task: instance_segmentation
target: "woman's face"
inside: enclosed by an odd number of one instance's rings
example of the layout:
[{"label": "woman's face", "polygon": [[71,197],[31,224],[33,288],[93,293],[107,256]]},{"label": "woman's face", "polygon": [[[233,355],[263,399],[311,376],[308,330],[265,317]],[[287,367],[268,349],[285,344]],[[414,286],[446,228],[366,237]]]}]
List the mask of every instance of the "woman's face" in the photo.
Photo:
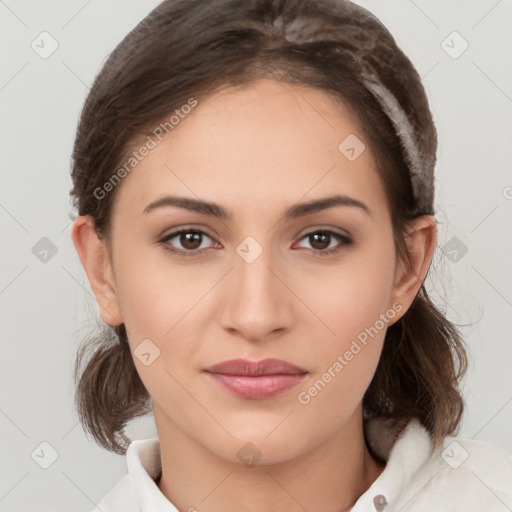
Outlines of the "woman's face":
[{"label": "woman's face", "polygon": [[[361,401],[376,369],[387,328],[406,312],[395,289],[399,269],[386,197],[367,141],[346,110],[322,92],[261,79],[245,89],[222,91],[202,102],[123,179],[115,201],[111,237],[114,302],[110,307],[125,324],[137,369],[153,401],[157,426],[180,432],[219,456],[236,462],[238,451],[249,442],[258,449],[261,462],[275,462],[293,457],[321,444],[361,413]],[[269,358],[283,360],[304,371],[296,375],[228,377],[204,371],[219,363],[239,358],[257,362]],[[322,205],[323,200],[335,197],[340,200]],[[284,368],[269,370],[275,374],[288,371]],[[170,203],[180,197],[182,207]]]}]

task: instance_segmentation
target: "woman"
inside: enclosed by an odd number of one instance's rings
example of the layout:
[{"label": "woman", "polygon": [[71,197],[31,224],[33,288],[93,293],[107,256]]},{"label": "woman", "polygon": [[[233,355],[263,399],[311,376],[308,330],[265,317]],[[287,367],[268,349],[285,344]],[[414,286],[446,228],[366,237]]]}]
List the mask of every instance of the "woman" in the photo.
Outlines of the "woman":
[{"label": "woman", "polygon": [[[430,300],[423,284],[436,246],[433,175],[437,145],[436,131],[420,77],[384,26],[366,10],[345,0],[300,1],[284,0],[216,0],[197,2],[169,0],[163,2],[119,44],[99,73],[84,106],[75,142],[72,193],[79,214],[71,235],[107,326],[97,338],[83,345],[77,359],[77,406],[83,426],[109,451],[126,453],[129,473],[97,506],[101,511],[232,511],[502,510],[512,506],[512,459],[500,449],[455,437],[464,407],[458,386],[466,368],[466,355],[459,333]],[[153,411],[159,438],[130,442],[123,430],[129,419]]]}]

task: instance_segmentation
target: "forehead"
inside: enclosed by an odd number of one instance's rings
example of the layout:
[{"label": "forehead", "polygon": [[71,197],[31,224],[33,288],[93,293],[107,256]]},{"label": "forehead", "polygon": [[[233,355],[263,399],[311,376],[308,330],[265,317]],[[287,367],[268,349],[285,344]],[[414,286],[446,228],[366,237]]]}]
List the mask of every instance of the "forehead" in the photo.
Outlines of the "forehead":
[{"label": "forehead", "polygon": [[244,87],[224,89],[200,102],[167,136],[163,138],[123,181],[118,200],[122,203],[144,205],[167,193],[179,193],[211,200],[220,203],[224,200],[257,209],[260,204],[268,208],[269,203],[295,203],[305,196],[317,197],[329,193],[371,196],[374,202],[386,201],[371,149],[354,117],[346,106],[322,91],[264,79]]}]

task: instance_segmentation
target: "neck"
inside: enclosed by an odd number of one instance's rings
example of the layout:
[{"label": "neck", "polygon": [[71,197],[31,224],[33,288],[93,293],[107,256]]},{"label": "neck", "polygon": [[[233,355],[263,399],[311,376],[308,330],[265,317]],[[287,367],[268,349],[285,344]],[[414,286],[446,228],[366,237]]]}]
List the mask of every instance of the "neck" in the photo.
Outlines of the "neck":
[{"label": "neck", "polygon": [[236,512],[277,511],[301,512],[308,510],[327,512],[338,512],[349,510],[385,468],[370,456],[364,439],[362,414],[359,410],[344,426],[319,446],[285,461],[274,464],[246,466],[238,461],[228,460],[217,456],[176,427],[162,412],[155,409],[155,418],[160,439],[162,471],[158,486],[163,494],[180,510],[188,511],[198,510],[210,512]]}]

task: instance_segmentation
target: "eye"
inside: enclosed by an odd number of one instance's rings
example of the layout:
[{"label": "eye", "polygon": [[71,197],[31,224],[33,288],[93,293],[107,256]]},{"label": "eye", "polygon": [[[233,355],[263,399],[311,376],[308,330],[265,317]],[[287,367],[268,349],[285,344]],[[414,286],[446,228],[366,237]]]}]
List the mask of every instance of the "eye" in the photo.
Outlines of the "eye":
[{"label": "eye", "polygon": [[310,243],[313,252],[319,255],[326,255],[335,253],[341,251],[354,242],[347,236],[330,230],[322,230],[309,232],[300,239],[305,240]]},{"label": "eye", "polygon": [[[206,239],[213,240],[212,237],[202,230],[189,228],[184,228],[164,236],[159,242],[162,245],[168,250],[180,256],[188,257],[197,255],[210,249],[222,247],[215,240],[213,246],[208,244]],[[353,243],[351,239],[347,236],[330,230],[323,229],[308,233],[299,240],[307,240],[311,246],[310,251],[320,256],[332,254],[340,251]]]},{"label": "eye", "polygon": [[[198,229],[185,228],[166,235],[159,241],[165,248],[181,256],[194,256],[213,247],[204,244],[205,239],[214,240],[205,232]],[[221,246],[216,241],[215,246]]]}]

